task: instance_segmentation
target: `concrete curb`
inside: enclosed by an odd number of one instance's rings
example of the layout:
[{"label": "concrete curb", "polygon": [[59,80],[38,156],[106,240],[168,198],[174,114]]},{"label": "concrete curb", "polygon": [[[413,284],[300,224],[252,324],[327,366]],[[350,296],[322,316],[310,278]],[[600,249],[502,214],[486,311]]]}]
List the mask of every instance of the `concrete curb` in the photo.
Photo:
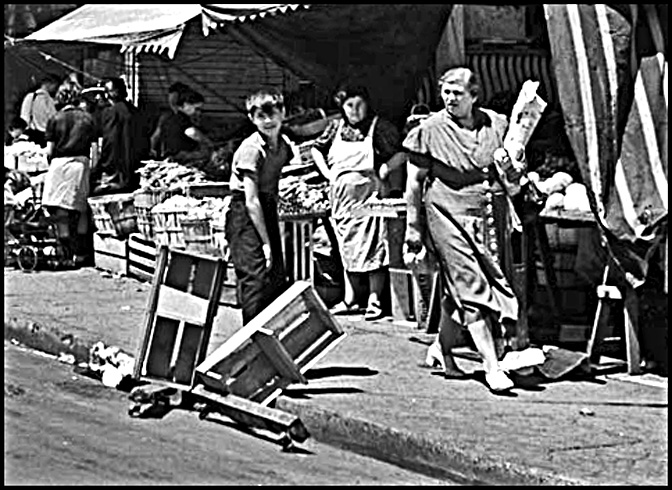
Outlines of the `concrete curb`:
[{"label": "concrete curb", "polygon": [[[297,401],[281,395],[276,402],[276,408],[289,412],[299,417],[315,440],[324,443],[381,460],[432,477],[445,479],[464,485],[586,485],[586,482],[568,479],[556,474],[535,469],[518,466],[480,454],[470,454],[463,449],[410,432],[359,419],[323,409],[310,403]],[[91,346],[70,334],[33,322],[12,318],[5,321],[4,334],[5,339],[18,341],[22,345],[54,355],[73,354],[76,363],[87,362]]]},{"label": "concrete curb", "polygon": [[276,402],[276,408],[289,412],[299,417],[315,440],[347,450],[372,457],[436,478],[443,478],[462,485],[545,485],[560,486],[589,485],[589,483],[533,468],[519,466],[481,454],[470,454],[462,448],[407,431],[401,430],[353,417],[347,417],[303,401],[300,402],[281,395]]}]

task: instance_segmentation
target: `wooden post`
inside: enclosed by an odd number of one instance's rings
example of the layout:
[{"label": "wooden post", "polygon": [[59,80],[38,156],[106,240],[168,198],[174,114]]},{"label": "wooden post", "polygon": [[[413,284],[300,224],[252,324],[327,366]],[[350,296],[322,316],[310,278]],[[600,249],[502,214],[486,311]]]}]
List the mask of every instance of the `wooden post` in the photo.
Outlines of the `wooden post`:
[{"label": "wooden post", "polygon": [[640,363],[641,359],[639,341],[638,336],[639,332],[638,325],[638,300],[636,291],[629,284],[624,287],[624,301],[623,308],[626,351],[626,357],[629,374],[640,374],[641,370]]}]

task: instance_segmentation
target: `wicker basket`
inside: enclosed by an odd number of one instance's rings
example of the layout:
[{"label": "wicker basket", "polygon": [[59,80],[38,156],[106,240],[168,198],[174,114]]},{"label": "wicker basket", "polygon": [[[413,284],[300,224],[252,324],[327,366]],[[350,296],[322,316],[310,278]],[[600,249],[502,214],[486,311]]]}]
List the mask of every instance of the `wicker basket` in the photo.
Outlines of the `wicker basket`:
[{"label": "wicker basket", "polygon": [[215,246],[210,219],[206,218],[182,218],[180,221],[183,233],[183,237],[186,250],[198,253],[202,253],[210,255],[219,256],[219,249]]},{"label": "wicker basket", "polygon": [[154,241],[159,245],[166,245],[178,248],[185,248],[184,234],[181,224],[181,220],[186,218],[190,208],[183,208],[181,209],[162,210],[156,209],[152,209],[150,213],[152,218]]},{"label": "wicker basket", "polygon": [[134,204],[133,193],[125,193],[123,194],[108,195],[93,197],[88,199],[89,206],[91,207],[93,220],[98,233],[104,235],[118,236],[122,237],[138,231],[137,224],[137,215]]},{"label": "wicker basket", "polygon": [[150,240],[154,238],[153,220],[151,215],[151,211],[154,206],[163,202],[169,197],[180,192],[176,190],[170,190],[166,188],[144,188],[133,192],[134,204],[137,215],[137,224],[139,232],[146,238]]}]

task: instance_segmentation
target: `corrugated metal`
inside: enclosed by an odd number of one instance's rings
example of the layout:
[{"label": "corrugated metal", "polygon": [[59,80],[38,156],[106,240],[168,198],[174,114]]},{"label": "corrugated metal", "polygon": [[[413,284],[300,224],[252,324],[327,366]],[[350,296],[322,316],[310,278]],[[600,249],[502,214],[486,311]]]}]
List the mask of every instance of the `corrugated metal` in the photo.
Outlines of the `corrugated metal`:
[{"label": "corrugated metal", "polygon": [[203,119],[204,127],[217,137],[245,123],[244,100],[250,91],[262,86],[273,86],[287,93],[298,88],[298,78],[269,59],[253,50],[249,45],[240,43],[223,32],[214,33],[207,37],[203,37],[198,20],[187,24],[183,38],[173,60],[151,54],[143,53],[138,56],[139,70],[139,106],[155,117],[161,109],[167,110],[167,89],[173,83],[179,81],[187,84],[203,94],[205,99]]}]

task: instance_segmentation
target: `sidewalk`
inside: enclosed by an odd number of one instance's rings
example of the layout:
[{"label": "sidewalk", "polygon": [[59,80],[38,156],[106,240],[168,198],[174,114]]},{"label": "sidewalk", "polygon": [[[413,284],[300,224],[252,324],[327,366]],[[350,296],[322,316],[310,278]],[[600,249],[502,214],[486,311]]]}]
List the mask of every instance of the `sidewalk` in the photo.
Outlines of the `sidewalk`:
[{"label": "sidewalk", "polygon": [[[432,338],[411,326],[396,324],[388,320],[370,323],[354,316],[352,321],[339,319],[348,336],[308,372],[309,384],[291,386],[278,399],[276,407],[298,415],[315,439],[461,483],[516,484],[667,485],[668,448],[667,435],[668,394],[666,377],[635,384],[632,377],[617,374],[597,377],[595,381],[563,381],[514,389],[515,397],[493,396],[479,380],[445,380],[438,371],[418,367]],[[68,349],[85,361],[89,345],[99,340],[135,355],[150,285],[133,279],[114,277],[94,269],[65,272],[24,273],[5,268],[5,336],[57,354]],[[240,310],[220,307],[209,348],[210,353],[241,325]],[[481,364],[458,357],[460,368],[478,374]]]}]

